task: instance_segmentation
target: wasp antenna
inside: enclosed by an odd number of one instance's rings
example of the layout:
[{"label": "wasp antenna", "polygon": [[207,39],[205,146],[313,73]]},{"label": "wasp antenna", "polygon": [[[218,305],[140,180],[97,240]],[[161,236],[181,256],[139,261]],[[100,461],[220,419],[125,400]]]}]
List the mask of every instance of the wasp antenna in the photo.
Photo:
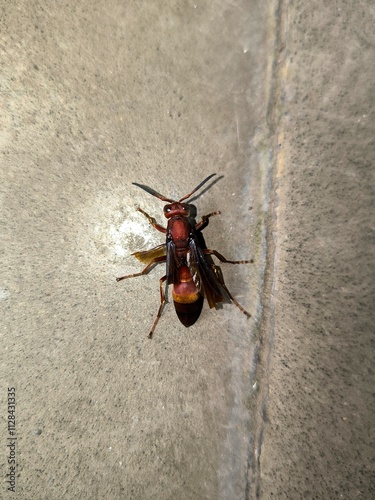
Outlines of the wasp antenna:
[{"label": "wasp antenna", "polygon": [[162,200],[173,204],[174,200],[169,199],[157,192],[153,189],[147,186],[134,182],[132,184],[137,186],[150,194]]},{"label": "wasp antenna", "polygon": [[213,173],[205,179],[194,189],[191,192],[180,199],[179,202],[183,202],[182,201],[187,199],[191,197],[191,195],[195,193],[198,190],[209,180],[214,176],[217,174],[215,173]]}]

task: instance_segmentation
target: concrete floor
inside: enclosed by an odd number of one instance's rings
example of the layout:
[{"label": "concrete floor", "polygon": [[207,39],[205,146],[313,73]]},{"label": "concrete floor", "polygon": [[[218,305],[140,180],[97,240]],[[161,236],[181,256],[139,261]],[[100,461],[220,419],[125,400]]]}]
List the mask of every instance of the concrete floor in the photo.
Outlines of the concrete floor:
[{"label": "concrete floor", "polygon": [[[298,499],[373,498],[374,490],[373,450],[374,390],[373,350],[374,300],[373,244],[374,156],[374,10],[370,3],[245,1],[201,3],[172,1],[143,3],[112,0],[92,2],[32,2],[1,2],[1,155],[3,278],[1,293],[3,351],[0,356],[2,440],[0,467],[4,478],[8,472],[7,387],[16,389],[16,497],[3,482],[0,498],[39,499]],[[255,264],[244,266],[221,265],[229,290],[252,315],[250,321],[231,303],[214,312],[205,305],[199,321],[188,330],[179,323],[171,304],[166,308],[151,342],[147,336],[158,307],[161,266],[147,276],[117,283],[114,277],[138,271],[142,266],[129,254],[162,243],[162,238],[135,209],[140,206],[162,223],[162,202],[130,184],[139,181],[170,197],[182,197],[213,171],[219,174],[193,201],[198,216],[220,209],[204,232],[207,245],[232,259],[254,258]]]},{"label": "concrete floor", "polygon": [[374,434],[375,411],[374,342],[375,309],[374,278],[374,207],[375,195],[374,162],[375,158],[374,7],[371,2],[297,2],[281,2],[278,37],[278,66],[275,70],[275,93],[270,120],[277,137],[274,150],[278,150],[274,174],[275,193],[273,203],[272,233],[274,238],[268,251],[274,261],[269,270],[270,309],[265,322],[272,344],[268,351],[268,394],[264,394],[265,422],[260,432],[264,439],[261,449],[259,486],[260,498],[295,499],[375,499]]}]

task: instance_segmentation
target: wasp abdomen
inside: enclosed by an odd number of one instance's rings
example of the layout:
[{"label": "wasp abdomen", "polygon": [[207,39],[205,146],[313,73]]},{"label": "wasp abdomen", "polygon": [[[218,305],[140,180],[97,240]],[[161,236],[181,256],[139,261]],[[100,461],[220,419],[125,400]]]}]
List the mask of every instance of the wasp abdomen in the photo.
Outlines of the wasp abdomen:
[{"label": "wasp abdomen", "polygon": [[198,319],[202,309],[203,303],[203,297],[194,283],[193,278],[187,266],[181,266],[179,269],[179,283],[174,284],[172,292],[176,313],[179,319],[184,326],[188,327],[194,324]]}]

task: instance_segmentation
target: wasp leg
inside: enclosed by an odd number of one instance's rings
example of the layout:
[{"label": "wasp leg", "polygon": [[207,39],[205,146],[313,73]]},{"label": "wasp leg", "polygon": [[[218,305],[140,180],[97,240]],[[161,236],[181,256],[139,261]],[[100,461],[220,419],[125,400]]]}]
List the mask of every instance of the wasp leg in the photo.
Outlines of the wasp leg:
[{"label": "wasp leg", "polygon": [[197,231],[199,230],[207,224],[210,217],[221,214],[221,212],[220,211],[216,211],[204,216],[202,216],[202,220],[198,223],[196,224],[195,229]]},{"label": "wasp leg", "polygon": [[220,285],[225,291],[229,298],[235,306],[236,305],[249,319],[252,315],[244,309],[237,301],[232,295],[229,291],[224,282],[224,278],[223,277],[220,269],[218,266],[212,265],[212,269],[214,273],[217,278]]},{"label": "wasp leg", "polygon": [[155,319],[150,332],[148,336],[148,338],[152,339],[156,325],[157,325],[158,321],[161,316],[166,300],[165,295],[163,289],[163,284],[166,280],[168,276],[165,276],[160,279],[160,305]]},{"label": "wasp leg", "polygon": [[122,280],[124,279],[131,278],[147,274],[155,264],[166,262],[166,256],[163,256],[155,258],[140,272],[136,273],[117,278],[116,279],[117,282]]},{"label": "wasp leg", "polygon": [[228,260],[218,252],[215,250],[207,249],[203,249],[203,253],[206,254],[211,255],[215,255],[220,261],[225,263],[240,264],[252,263],[255,261],[252,259],[248,260],[234,261]]},{"label": "wasp leg", "polygon": [[163,227],[156,222],[155,218],[152,217],[143,210],[141,208],[137,208],[137,210],[143,214],[148,220],[153,227],[159,231],[165,234],[167,231],[167,229]]}]

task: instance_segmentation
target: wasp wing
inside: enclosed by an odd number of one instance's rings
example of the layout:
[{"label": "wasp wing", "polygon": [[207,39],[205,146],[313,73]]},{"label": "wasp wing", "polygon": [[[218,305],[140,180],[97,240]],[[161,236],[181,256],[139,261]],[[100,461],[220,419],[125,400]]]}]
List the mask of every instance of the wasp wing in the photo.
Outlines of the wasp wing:
[{"label": "wasp wing", "polygon": [[189,246],[190,250],[188,260],[188,266],[193,278],[195,284],[204,297],[206,298],[210,308],[214,307],[219,303],[226,301],[227,297],[225,291],[221,286],[219,281],[211,266],[207,261],[205,256],[201,248],[195,238],[191,237],[189,241]]},{"label": "wasp wing", "polygon": [[149,250],[136,252],[131,255],[133,255],[140,261],[146,264],[150,263],[150,262],[156,258],[161,257],[166,255],[166,244],[164,243]]},{"label": "wasp wing", "polygon": [[167,239],[166,248],[166,268],[167,284],[176,284],[179,282],[178,265],[178,261],[175,250],[175,245],[172,239]]}]

